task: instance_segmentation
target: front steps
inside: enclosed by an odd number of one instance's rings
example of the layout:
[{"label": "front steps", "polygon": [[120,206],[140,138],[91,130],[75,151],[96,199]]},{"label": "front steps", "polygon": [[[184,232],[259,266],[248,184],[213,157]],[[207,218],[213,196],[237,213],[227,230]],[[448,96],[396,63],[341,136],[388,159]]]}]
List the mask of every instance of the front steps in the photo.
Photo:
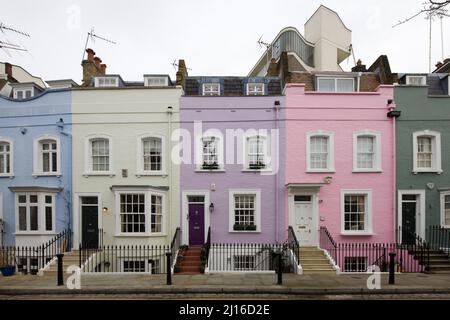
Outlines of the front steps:
[{"label": "front steps", "polygon": [[429,272],[434,273],[449,273],[450,275],[450,260],[448,256],[444,253],[441,251],[430,251],[429,260],[430,265],[430,269]]},{"label": "front steps", "polygon": [[[70,252],[65,252],[63,258],[63,274],[67,274],[67,268],[72,265],[79,266],[79,252],[78,250],[74,250]],[[56,276],[57,272],[58,265],[56,257],[45,267],[46,268],[40,270],[40,275],[52,275]]]},{"label": "front steps", "polygon": [[317,247],[300,247],[300,263],[304,274],[315,274],[336,275],[336,271],[333,267],[325,254],[323,250],[322,250]]},{"label": "front steps", "polygon": [[184,275],[193,274],[198,274],[202,273],[201,266],[201,254],[202,246],[189,246],[188,249],[183,252],[181,256],[180,253],[177,258],[177,262],[175,268],[175,273],[178,274],[186,274]]}]

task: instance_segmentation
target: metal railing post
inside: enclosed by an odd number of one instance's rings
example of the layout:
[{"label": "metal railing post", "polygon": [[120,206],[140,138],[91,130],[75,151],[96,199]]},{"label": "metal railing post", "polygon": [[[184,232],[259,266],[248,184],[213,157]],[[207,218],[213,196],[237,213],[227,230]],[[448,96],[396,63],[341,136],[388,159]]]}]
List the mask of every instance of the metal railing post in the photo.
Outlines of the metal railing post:
[{"label": "metal railing post", "polygon": [[282,254],[283,253],[279,252],[275,254],[278,255],[278,259],[277,257],[278,262],[277,279],[277,283],[278,285],[282,285]]},{"label": "metal railing post", "polygon": [[389,264],[389,284],[395,284],[395,259],[396,253],[394,252],[390,252],[389,255],[390,259]]},{"label": "metal railing post", "polygon": [[57,257],[58,266],[57,277],[57,285],[60,286],[64,285],[63,276],[63,258],[64,254],[61,253],[56,255]]},{"label": "metal railing post", "polygon": [[171,265],[171,256],[172,256],[171,252],[167,252],[166,255],[166,263],[167,281],[167,285],[172,285]]}]

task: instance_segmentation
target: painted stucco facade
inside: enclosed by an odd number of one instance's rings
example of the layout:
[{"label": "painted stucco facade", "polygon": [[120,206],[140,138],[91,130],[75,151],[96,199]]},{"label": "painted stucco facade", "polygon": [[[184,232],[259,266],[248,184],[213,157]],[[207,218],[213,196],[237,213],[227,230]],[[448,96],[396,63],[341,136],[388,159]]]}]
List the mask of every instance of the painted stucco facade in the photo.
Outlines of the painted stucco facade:
[{"label": "painted stucco facade", "polygon": [[[31,246],[40,245],[71,226],[71,202],[72,192],[71,169],[72,165],[71,126],[71,92],[67,90],[47,90],[37,96],[23,100],[15,100],[8,98],[0,97],[0,142],[3,147],[1,156],[5,156],[5,143],[9,143],[10,173],[0,173],[0,219],[4,220],[3,245]],[[42,172],[42,148],[40,143],[50,141],[57,147],[55,170],[50,172]],[[29,203],[28,209],[23,209],[22,227],[19,227],[19,199],[22,195],[27,197],[25,201]],[[46,206],[44,202],[48,204],[52,211],[52,218],[46,217]],[[30,211],[30,206],[37,207],[37,218]],[[30,203],[30,195],[39,197],[37,202]],[[20,206],[24,208],[27,206],[24,201]],[[54,197],[46,202],[46,196]]]},{"label": "painted stucco facade", "polygon": [[[285,182],[286,186],[284,194],[286,224],[293,226],[301,245],[319,245],[318,228],[325,225],[336,242],[392,242],[395,238],[395,156],[394,143],[395,131],[394,120],[386,115],[393,106],[393,86],[381,86],[374,92],[354,92],[344,93],[306,92],[304,84],[287,84],[285,89],[286,103],[286,161]],[[364,230],[344,230],[344,195],[358,195],[363,193],[366,201],[364,210],[367,217]],[[375,144],[379,148],[374,156],[379,165],[369,172],[355,169],[354,154],[356,135],[376,137]],[[328,161],[332,162],[326,170],[313,170],[308,163],[308,139],[313,136],[328,136]],[[313,211],[308,222],[302,221],[296,208],[298,202],[300,211],[303,204]],[[307,236],[301,233],[309,228]],[[308,198],[301,198],[302,194]]]},{"label": "painted stucco facade", "polygon": [[[445,206],[442,200],[445,195],[450,195],[450,125],[448,114],[450,110],[450,95],[429,95],[429,86],[414,86],[400,85],[395,87],[395,99],[397,107],[401,112],[396,124],[397,146],[397,223],[400,227],[406,223],[402,207],[408,200],[405,196],[409,195],[417,197],[413,199],[417,204],[412,231],[423,237],[428,226],[447,226],[444,218]],[[418,151],[414,146],[414,139],[418,139],[417,135],[432,138],[437,144],[432,145],[433,158],[439,157],[440,165],[435,168],[418,170],[414,164],[415,159],[414,154]]]},{"label": "painted stucco facade", "polygon": [[[93,226],[103,230],[103,245],[169,245],[175,231],[179,224],[179,167],[171,164],[170,155],[172,147],[171,132],[179,126],[179,99],[182,91],[181,87],[154,88],[144,87],[141,83],[141,87],[97,88],[82,88],[73,90],[72,103],[74,125],[73,130],[74,139],[73,149],[74,245],[83,244],[83,229],[89,226],[83,225],[82,202],[90,197],[96,197],[98,202],[96,212],[90,212],[98,217],[98,223]],[[162,160],[158,172],[143,172],[142,161],[143,139],[158,138]],[[104,172],[92,172],[92,144],[97,138],[109,140],[109,168]],[[128,210],[137,214],[128,216],[128,226],[122,230],[120,212]],[[155,210],[162,214],[162,224],[154,229],[151,213]],[[160,197],[159,210],[152,206],[153,196]],[[132,197],[124,203],[121,194],[128,194]],[[146,215],[137,218],[138,212]],[[135,197],[142,194],[143,198]]]},{"label": "painted stucco facade", "polygon": [[[205,220],[205,238],[209,226],[211,231],[211,243],[274,243],[284,241],[285,224],[281,213],[284,209],[283,199],[284,163],[284,124],[281,120],[284,116],[284,96],[255,96],[227,97],[183,96],[180,103],[181,113],[181,128],[189,132],[192,138],[189,143],[192,155],[201,156],[201,138],[213,135],[219,136],[219,162],[221,162],[219,170],[201,170],[201,161],[181,164],[181,225],[183,232],[183,243],[189,244],[189,228],[189,197],[198,195],[203,196]],[[271,164],[263,171],[247,169],[245,158],[245,133],[239,138],[227,139],[227,130],[240,130],[247,132],[262,133],[264,129],[270,140],[270,147]],[[249,194],[256,195],[256,231],[238,231],[233,229],[234,217],[234,196]],[[231,149],[234,153],[233,159],[226,159]],[[201,129],[195,130],[195,123],[201,124]],[[242,157],[238,156],[240,148]],[[212,204],[214,209],[210,210]]]}]

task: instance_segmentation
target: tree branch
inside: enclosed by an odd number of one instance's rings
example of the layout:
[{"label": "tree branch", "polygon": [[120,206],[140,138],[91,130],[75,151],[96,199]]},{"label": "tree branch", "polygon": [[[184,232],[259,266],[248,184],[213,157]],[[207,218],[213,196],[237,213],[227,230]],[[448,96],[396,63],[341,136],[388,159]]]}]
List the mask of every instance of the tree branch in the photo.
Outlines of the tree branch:
[{"label": "tree branch", "polygon": [[[423,3],[424,7],[418,12],[415,14],[403,20],[399,20],[398,23],[392,26],[393,28],[397,26],[405,23],[415,18],[421,14],[424,13],[431,14],[443,9],[446,6],[450,4],[450,0],[444,0],[440,1],[432,0],[428,0],[427,2]],[[443,15],[445,15],[445,12],[443,12]]]}]

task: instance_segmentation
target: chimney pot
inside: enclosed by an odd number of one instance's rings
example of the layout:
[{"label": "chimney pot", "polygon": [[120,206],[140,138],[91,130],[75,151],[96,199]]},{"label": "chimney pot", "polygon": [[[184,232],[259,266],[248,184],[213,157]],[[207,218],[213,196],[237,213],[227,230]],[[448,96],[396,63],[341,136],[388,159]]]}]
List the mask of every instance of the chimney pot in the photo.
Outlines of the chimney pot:
[{"label": "chimney pot", "polygon": [[106,70],[107,66],[106,64],[101,64],[101,66],[100,64],[101,72],[104,76],[106,74]]},{"label": "chimney pot", "polygon": [[446,63],[450,61],[450,58],[446,58],[445,60],[444,58],[444,63]]},{"label": "chimney pot", "polygon": [[100,65],[102,61],[99,57],[94,57],[94,62],[97,68],[100,70]]},{"label": "chimney pot", "polygon": [[440,67],[444,64],[443,63],[439,61],[434,65],[438,68]]},{"label": "chimney pot", "polygon": [[95,53],[91,48],[87,48],[89,49],[86,49],[86,51],[88,55],[88,61],[92,62],[94,58],[95,54]]}]

